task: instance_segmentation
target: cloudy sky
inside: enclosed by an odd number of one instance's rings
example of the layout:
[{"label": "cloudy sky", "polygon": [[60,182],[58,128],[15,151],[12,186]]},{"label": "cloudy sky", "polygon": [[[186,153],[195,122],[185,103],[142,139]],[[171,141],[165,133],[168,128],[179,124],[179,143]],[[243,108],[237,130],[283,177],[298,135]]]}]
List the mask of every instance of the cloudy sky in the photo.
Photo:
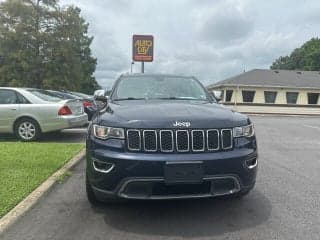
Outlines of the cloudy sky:
[{"label": "cloudy sky", "polygon": [[[90,23],[90,35],[94,35],[93,52],[98,61],[96,77],[101,86],[109,86],[119,74],[130,71],[132,34],[154,34],[155,42],[154,62],[145,64],[145,72],[155,72],[183,74],[196,76],[205,84],[209,84],[254,68],[269,68],[273,61],[280,56],[289,54],[292,50],[311,38],[319,36],[320,22],[320,0],[173,0],[84,0],[61,0],[62,5],[71,4],[81,7],[83,17]],[[140,63],[135,63],[134,72],[140,71]]]}]

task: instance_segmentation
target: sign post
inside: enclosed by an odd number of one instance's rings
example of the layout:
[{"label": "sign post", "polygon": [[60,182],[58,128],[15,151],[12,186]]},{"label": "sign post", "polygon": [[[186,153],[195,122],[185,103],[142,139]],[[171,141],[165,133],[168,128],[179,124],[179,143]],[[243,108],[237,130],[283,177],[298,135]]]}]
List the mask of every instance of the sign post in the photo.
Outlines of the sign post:
[{"label": "sign post", "polygon": [[154,39],[152,35],[133,35],[132,50],[132,57],[133,61],[141,62],[141,73],[144,73],[144,62],[151,62],[153,61],[154,43]]}]

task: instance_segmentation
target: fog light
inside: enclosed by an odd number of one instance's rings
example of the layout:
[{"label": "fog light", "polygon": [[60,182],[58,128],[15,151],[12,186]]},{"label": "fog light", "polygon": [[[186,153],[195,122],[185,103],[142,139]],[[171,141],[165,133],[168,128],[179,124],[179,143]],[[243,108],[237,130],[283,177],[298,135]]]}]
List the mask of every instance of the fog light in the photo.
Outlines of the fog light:
[{"label": "fog light", "polygon": [[254,158],[247,160],[246,159],[246,164],[247,168],[252,169],[256,167],[258,163],[256,156],[255,158]]},{"label": "fog light", "polygon": [[95,171],[103,173],[108,173],[112,171],[113,170],[115,165],[112,163],[110,163],[102,161],[95,159],[93,159],[93,166]]}]

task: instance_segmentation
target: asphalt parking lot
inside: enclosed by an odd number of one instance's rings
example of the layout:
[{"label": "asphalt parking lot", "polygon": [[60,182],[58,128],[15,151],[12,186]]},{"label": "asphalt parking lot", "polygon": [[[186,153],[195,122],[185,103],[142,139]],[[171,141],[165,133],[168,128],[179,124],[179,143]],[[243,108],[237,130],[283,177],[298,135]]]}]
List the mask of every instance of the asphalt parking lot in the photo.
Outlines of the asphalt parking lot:
[{"label": "asphalt parking lot", "polygon": [[287,117],[255,116],[251,118],[255,123],[258,140],[259,152],[259,171],[256,187],[250,194],[241,200],[233,199],[211,199],[180,201],[152,202],[133,202],[103,206],[95,208],[91,207],[86,199],[84,185],[84,175],[85,163],[83,160],[73,171],[71,177],[61,184],[57,184],[39,203],[0,237],[2,240],[43,239],[75,239],[79,240],[98,239],[156,239],[290,239],[320,239],[320,124],[319,118],[312,117]]}]

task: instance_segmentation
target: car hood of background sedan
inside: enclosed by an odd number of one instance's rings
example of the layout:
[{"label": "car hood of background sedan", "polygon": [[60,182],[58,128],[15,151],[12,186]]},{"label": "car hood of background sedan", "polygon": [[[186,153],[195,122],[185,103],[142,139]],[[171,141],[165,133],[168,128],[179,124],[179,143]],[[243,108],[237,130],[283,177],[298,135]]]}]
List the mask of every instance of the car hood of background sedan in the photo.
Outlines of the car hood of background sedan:
[{"label": "car hood of background sedan", "polygon": [[[115,103],[109,103],[108,107],[106,112],[99,115],[93,122],[101,125],[108,126],[128,128],[226,128],[245,125],[250,122],[247,116],[234,112],[227,108],[219,104],[195,101],[172,101],[153,101],[149,100],[145,101],[131,100],[129,101],[123,101]],[[182,124],[179,126],[175,126],[175,122],[190,123],[187,127]]]}]

